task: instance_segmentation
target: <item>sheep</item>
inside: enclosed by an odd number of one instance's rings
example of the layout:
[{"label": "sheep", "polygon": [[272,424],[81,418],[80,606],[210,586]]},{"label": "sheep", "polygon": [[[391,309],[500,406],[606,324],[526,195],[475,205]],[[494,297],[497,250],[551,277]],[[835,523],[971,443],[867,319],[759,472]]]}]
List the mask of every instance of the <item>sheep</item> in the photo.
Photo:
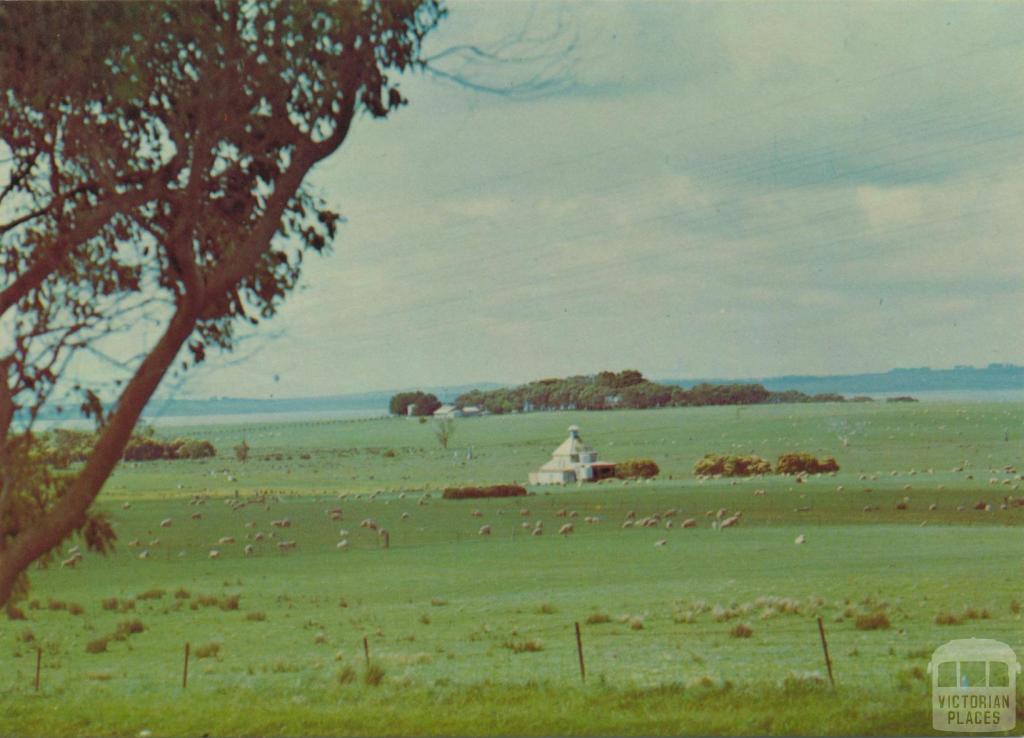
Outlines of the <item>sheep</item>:
[{"label": "sheep", "polygon": [[673,525],[673,524],[672,520],[666,520],[664,526],[666,530],[672,529]]},{"label": "sheep", "polygon": [[336,548],[340,550],[346,550],[349,546],[348,540],[344,539],[336,543]]},{"label": "sheep", "polygon": [[564,536],[574,533],[574,525],[571,523],[566,523],[560,527],[558,533]]},{"label": "sheep", "polygon": [[876,511],[880,509],[879,506],[868,505],[863,508],[863,512],[869,512]]},{"label": "sheep", "polygon": [[402,520],[407,520],[411,517],[409,512],[404,512],[400,515]]},{"label": "sheep", "polygon": [[61,562],[61,568],[74,568],[81,559],[81,555],[73,555],[67,559],[66,559]]},{"label": "sheep", "polygon": [[627,520],[622,523],[622,529],[625,529],[633,527],[634,523],[632,520]]},{"label": "sheep", "polygon": [[256,532],[253,536],[253,540],[258,541],[262,541],[264,538],[264,534],[261,532]]},{"label": "sheep", "polygon": [[471,511],[471,516],[477,518],[482,517],[482,513],[479,509],[475,509]]},{"label": "sheep", "polygon": [[124,502],[121,506],[123,510],[129,510],[131,507],[131,503],[127,502]]},{"label": "sheep", "polygon": [[573,519],[578,517],[578,512],[574,510],[573,510],[569,512],[569,518]]},{"label": "sheep", "polygon": [[141,543],[139,539],[133,539],[127,542],[127,546],[130,548],[137,548],[141,546]]},{"label": "sheep", "polygon": [[929,506],[929,511],[936,511],[938,507],[937,503],[932,502]]},{"label": "sheep", "polygon": [[719,527],[720,529],[724,529],[732,527],[738,525],[741,516],[738,514],[729,517],[722,521]]},{"label": "sheep", "polygon": [[694,518],[686,518],[682,523],[680,527],[683,528],[693,528],[697,527],[697,520]]},{"label": "sheep", "polygon": [[484,525],[479,528],[478,535],[481,536],[488,536],[491,534],[492,530],[490,525]]},{"label": "sheep", "polygon": [[247,521],[244,525],[244,527],[249,528],[251,528],[250,529],[255,527],[255,521]]},{"label": "sheep", "polygon": [[332,511],[330,514],[330,519],[333,521],[339,521],[343,519],[342,513],[339,511]]},{"label": "sheep", "polygon": [[794,539],[794,543],[797,545],[801,545],[805,543],[806,542],[806,538],[805,534],[800,534]]},{"label": "sheep", "polygon": [[191,514],[190,518],[193,520],[197,521],[202,519],[202,514],[198,512],[196,512]]},{"label": "sheep", "polygon": [[296,547],[296,542],[292,540],[285,540],[278,542],[277,546],[281,551],[294,550]]},{"label": "sheep", "polygon": [[667,541],[666,539],[660,539],[655,542],[654,546],[657,547],[662,547],[666,545]]},{"label": "sheep", "polygon": [[535,536],[541,536],[543,533],[543,529],[540,527],[535,527],[532,531],[532,535]]},{"label": "sheep", "polygon": [[247,544],[244,548],[244,552],[245,556],[252,556],[255,552],[255,548],[252,544]]},{"label": "sheep", "polygon": [[149,553],[148,549],[142,551],[138,554],[138,558],[143,560],[148,559],[149,555]]},{"label": "sheep", "polygon": [[766,493],[764,489],[756,489],[753,494],[756,496],[764,496]]},{"label": "sheep", "polygon": [[218,544],[221,545],[234,544],[236,541],[234,537],[230,536],[226,536],[219,539]]},{"label": "sheep", "polygon": [[171,518],[166,518],[161,521],[159,525],[162,528],[167,528],[171,527],[173,522]]},{"label": "sheep", "polygon": [[220,557],[220,551],[215,549],[209,551],[208,558],[212,559],[216,559]]},{"label": "sheep", "polygon": [[524,522],[521,523],[521,527],[524,529],[528,529],[531,527],[529,523],[524,521]]},{"label": "sheep", "polygon": [[631,510],[627,512],[626,517],[627,520],[632,520],[636,518],[636,514],[635,511]]},{"label": "sheep", "polygon": [[560,509],[555,512],[555,517],[557,517],[561,518],[566,517],[567,513],[566,509],[562,508],[564,509]]},{"label": "sheep", "polygon": [[526,508],[522,508],[519,512],[520,515],[526,517],[530,515],[530,511]]},{"label": "sheep", "polygon": [[373,530],[378,530],[378,524],[372,519],[367,518],[360,522],[360,527],[363,528]]},{"label": "sheep", "polygon": [[155,538],[150,541],[149,544],[150,547],[154,547],[159,546],[161,542],[159,538]]}]

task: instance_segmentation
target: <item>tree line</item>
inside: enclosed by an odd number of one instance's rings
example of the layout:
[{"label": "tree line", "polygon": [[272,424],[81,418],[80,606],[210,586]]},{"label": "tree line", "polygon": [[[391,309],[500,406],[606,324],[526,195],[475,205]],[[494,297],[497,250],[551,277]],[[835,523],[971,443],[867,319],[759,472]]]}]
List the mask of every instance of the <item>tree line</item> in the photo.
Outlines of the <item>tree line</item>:
[{"label": "tree line", "polygon": [[[487,391],[475,390],[460,395],[453,403],[458,407],[477,406],[493,414],[550,410],[602,410],[622,408],[638,409],[668,407],[721,405],[743,405],[816,402],[845,402],[848,398],[834,393],[810,395],[794,390],[779,392],[770,391],[760,384],[752,383],[715,384],[701,383],[689,389],[649,381],[637,370],[626,370],[621,372],[602,371],[594,375],[579,375],[561,379],[555,378],[539,380],[515,387]],[[871,399],[857,397],[857,401]]]}]

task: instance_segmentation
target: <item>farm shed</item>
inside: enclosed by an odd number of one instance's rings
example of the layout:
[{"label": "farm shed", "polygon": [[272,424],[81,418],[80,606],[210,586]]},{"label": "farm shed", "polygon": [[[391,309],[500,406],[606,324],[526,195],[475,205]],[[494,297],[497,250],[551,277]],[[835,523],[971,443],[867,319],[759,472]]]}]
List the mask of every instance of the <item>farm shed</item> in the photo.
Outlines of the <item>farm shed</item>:
[{"label": "farm shed", "polygon": [[599,462],[597,453],[580,439],[578,426],[574,425],[569,427],[569,436],[552,454],[552,458],[537,471],[529,474],[529,484],[563,484],[578,481],[595,481],[613,476],[615,471],[615,464],[611,462]]}]

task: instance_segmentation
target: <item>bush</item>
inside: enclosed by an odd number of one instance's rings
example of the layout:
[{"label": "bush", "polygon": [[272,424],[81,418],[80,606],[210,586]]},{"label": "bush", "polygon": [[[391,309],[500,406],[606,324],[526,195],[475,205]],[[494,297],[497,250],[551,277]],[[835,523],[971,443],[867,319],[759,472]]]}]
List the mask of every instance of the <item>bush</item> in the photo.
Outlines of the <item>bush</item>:
[{"label": "bush", "polygon": [[888,617],[884,612],[878,611],[871,613],[864,613],[857,616],[855,622],[855,627],[859,630],[885,630],[890,628],[890,622]]},{"label": "bush", "polygon": [[811,454],[805,453],[788,453],[779,456],[776,466],[776,473],[790,475],[805,473],[810,474],[836,472],[840,468],[834,457],[826,457],[820,460]]},{"label": "bush", "polygon": [[591,613],[586,619],[586,624],[591,625],[609,623],[611,619],[607,614],[601,613]]},{"label": "bush", "polygon": [[382,683],[385,675],[384,669],[375,663],[368,665],[364,674],[364,684],[371,686],[377,686]]},{"label": "bush", "polygon": [[107,636],[88,642],[86,646],[86,652],[92,654],[104,652],[107,650],[108,640]]},{"label": "bush", "polygon": [[250,447],[244,439],[243,439],[241,443],[233,447],[233,449],[236,459],[240,462],[246,462],[249,455]]},{"label": "bush", "polygon": [[145,591],[135,597],[139,600],[161,599],[165,594],[165,590],[157,588]]},{"label": "bush", "polygon": [[500,498],[509,497],[527,496],[527,491],[524,487],[517,485],[495,485],[487,487],[476,487],[472,486],[457,488],[446,488],[442,495],[443,499]]},{"label": "bush", "polygon": [[8,604],[6,608],[6,613],[9,620],[26,620],[26,616],[23,610],[12,604]]},{"label": "bush", "polygon": [[216,450],[210,441],[190,439],[183,439],[175,442],[177,449],[176,458],[183,459],[195,459],[212,458],[216,456]]},{"label": "bush", "polygon": [[743,456],[739,455],[721,455],[710,453],[707,454],[695,464],[694,471],[697,476],[706,476],[743,477],[768,474],[772,472],[770,462],[756,455]]},{"label": "bush", "polygon": [[520,653],[539,652],[543,650],[543,644],[537,640],[530,639],[528,640],[512,640],[506,641],[503,645],[514,653],[518,654]]},{"label": "bush", "polygon": [[657,476],[661,472],[656,462],[650,459],[629,459],[624,461],[616,463],[615,472],[615,476],[620,479],[646,478],[652,478]]},{"label": "bush", "polygon": [[195,655],[197,659],[214,658],[219,654],[221,648],[221,644],[217,642],[211,642],[198,647],[195,650]]},{"label": "bush", "polygon": [[739,623],[730,630],[730,636],[737,638],[748,638],[752,636],[753,630],[750,626],[744,623]]}]

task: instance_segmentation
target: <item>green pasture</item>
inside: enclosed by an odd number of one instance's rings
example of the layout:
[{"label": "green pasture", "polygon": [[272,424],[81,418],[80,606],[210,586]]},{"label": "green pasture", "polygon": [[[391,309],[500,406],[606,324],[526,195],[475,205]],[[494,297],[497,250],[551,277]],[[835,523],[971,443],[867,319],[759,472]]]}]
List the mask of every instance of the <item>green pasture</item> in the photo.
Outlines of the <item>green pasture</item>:
[{"label": "green pasture", "polygon": [[[1024,654],[1024,508],[1013,503],[1019,495],[1024,405],[881,403],[541,414],[462,419],[449,449],[441,449],[429,425],[408,419],[196,428],[164,433],[209,439],[219,448],[216,460],[122,464],[102,496],[120,535],[117,552],[107,558],[88,554],[77,567],[34,570],[24,620],[0,620],[0,735],[203,735],[417,734],[932,733],[926,665],[934,648],[953,638],[996,638]],[[663,469],[657,482],[536,488],[524,499],[444,501],[438,491],[447,485],[523,481],[563,439],[572,422],[604,458],[652,457]],[[834,455],[842,467],[835,476],[697,481],[691,473],[694,460],[709,452],[775,455],[789,450]],[[90,654],[87,645],[136,619],[143,629]],[[829,688],[816,618],[825,623],[837,686]],[[621,527],[629,511],[641,517],[672,510],[655,528]],[[719,531],[711,525],[718,509],[744,512],[739,527]],[[588,678],[581,682],[574,629],[580,623]],[[184,643],[192,649],[188,689],[181,689]],[[366,518],[389,531],[389,546],[359,523]],[[244,465],[230,451],[244,437],[252,451]],[[860,630],[856,619],[869,614],[888,626]],[[37,647],[42,653],[41,689],[34,691]],[[575,524],[572,536],[556,533],[566,521]],[[544,521],[541,537],[522,526]],[[277,549],[284,538],[297,544],[292,552]],[[733,634],[739,623],[749,627],[749,638]]]}]

